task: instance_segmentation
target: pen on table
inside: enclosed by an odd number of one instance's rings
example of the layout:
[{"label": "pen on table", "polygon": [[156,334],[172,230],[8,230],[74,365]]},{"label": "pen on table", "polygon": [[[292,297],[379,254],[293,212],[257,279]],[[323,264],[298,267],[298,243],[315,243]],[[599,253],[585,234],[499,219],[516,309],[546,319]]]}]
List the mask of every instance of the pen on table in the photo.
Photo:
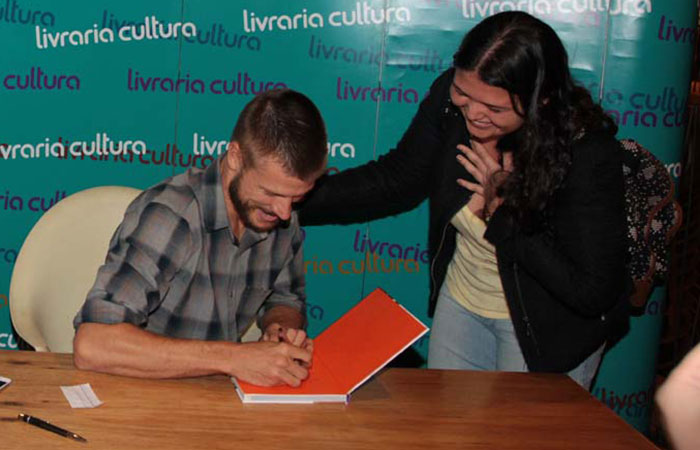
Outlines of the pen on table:
[{"label": "pen on table", "polygon": [[48,422],[33,416],[28,415],[21,413],[18,415],[18,419],[27,423],[68,438],[73,439],[80,442],[87,442],[87,440],[77,434],[56,426]]}]

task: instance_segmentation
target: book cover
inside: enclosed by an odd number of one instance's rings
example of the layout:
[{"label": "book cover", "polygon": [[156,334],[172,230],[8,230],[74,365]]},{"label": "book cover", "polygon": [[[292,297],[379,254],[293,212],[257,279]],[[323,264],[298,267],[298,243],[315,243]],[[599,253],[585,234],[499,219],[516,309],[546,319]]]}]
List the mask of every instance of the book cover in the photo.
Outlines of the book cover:
[{"label": "book cover", "polygon": [[378,288],[353,307],[314,339],[314,350],[312,366],[309,372],[309,377],[298,387],[283,386],[265,387],[252,385],[232,378],[239,396],[244,403],[255,402],[282,403],[346,402],[353,391],[405,349],[427,332],[428,328],[419,320],[382,290]]}]

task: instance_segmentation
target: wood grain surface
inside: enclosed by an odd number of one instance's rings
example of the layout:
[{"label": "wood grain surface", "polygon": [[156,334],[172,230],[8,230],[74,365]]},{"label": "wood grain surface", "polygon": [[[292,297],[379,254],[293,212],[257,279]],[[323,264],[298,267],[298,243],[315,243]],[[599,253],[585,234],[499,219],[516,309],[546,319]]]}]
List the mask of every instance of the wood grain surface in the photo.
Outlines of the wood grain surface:
[{"label": "wood grain surface", "polygon": [[[0,375],[13,379],[13,383],[0,393],[0,449],[203,449],[413,449],[626,449],[643,450],[656,448],[652,443],[564,375],[396,369],[387,370],[357,390],[348,404],[283,405],[241,404],[228,377],[219,376],[174,380],[144,380],[75,370],[69,354],[0,351]],[[89,383],[104,404],[94,409],[71,409],[58,386]],[[33,415],[86,437],[88,444],[82,444],[15,420],[18,413]]]}]

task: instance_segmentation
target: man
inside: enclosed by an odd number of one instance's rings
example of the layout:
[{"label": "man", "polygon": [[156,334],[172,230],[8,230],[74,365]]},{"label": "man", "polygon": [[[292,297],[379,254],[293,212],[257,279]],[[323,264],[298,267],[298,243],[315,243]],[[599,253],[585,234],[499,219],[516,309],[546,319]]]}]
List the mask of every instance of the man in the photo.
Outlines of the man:
[{"label": "man", "polygon": [[[241,112],[226,153],[206,169],[191,169],[143,192],[129,207],[111,242],[105,264],[101,268],[83,306],[75,318],[74,362],[77,368],[137,377],[166,378],[222,373],[259,385],[287,384],[295,387],[307,377],[312,355],[312,341],[305,336],[305,290],[301,231],[292,206],[308,192],[325,169],[327,154],[325,125],[316,106],[302,94],[286,89],[269,91],[254,98]],[[259,342],[240,344],[239,338],[256,317],[264,334]]]}]

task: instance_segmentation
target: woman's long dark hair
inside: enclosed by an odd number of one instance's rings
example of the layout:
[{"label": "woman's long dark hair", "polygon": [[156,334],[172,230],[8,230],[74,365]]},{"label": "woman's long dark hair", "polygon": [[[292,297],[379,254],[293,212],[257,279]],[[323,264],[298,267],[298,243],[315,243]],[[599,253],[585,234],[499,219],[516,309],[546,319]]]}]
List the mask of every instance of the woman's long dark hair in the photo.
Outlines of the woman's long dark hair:
[{"label": "woman's long dark hair", "polygon": [[504,89],[510,93],[516,112],[524,118],[523,127],[498,141],[499,150],[513,150],[514,170],[500,188],[506,206],[512,208],[519,223],[537,226],[556,190],[561,187],[572,160],[571,144],[581,132],[608,128],[612,134],[617,133],[616,125],[591,98],[588,90],[575,84],[569,70],[567,53],[561,41],[550,26],[530,15],[522,12],[510,11],[497,14],[482,21],[466,35],[454,57],[454,66],[458,69],[474,71],[484,83]]}]

